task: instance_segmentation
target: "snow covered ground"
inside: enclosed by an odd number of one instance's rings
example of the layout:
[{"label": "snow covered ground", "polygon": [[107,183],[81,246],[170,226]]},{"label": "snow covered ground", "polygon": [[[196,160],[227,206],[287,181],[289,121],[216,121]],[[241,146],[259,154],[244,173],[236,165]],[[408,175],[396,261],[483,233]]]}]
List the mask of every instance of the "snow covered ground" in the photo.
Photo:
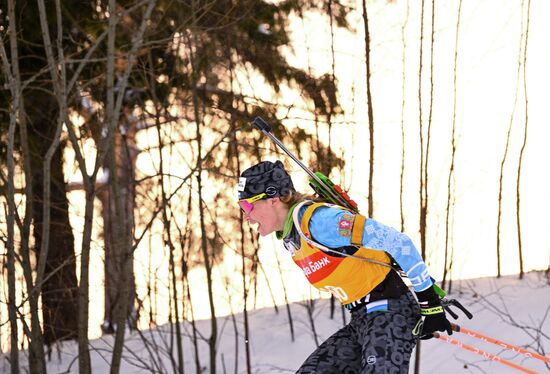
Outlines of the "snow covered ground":
[{"label": "snow covered ground", "polygon": [[[451,297],[458,299],[474,314],[473,320],[467,320],[461,312],[458,324],[488,336],[550,356],[550,284],[543,272],[527,273],[522,281],[515,276],[454,281]],[[316,346],[305,305],[297,303],[290,306],[294,322],[295,340],[291,339],[286,306],[279,306],[278,313],[272,308],[249,312],[251,365],[253,373],[293,373]],[[516,370],[439,340],[433,339],[421,343],[421,373],[518,373]],[[140,334],[134,332],[128,336],[121,373],[175,373],[167,353],[171,347],[177,352],[172,333],[167,325],[158,329],[141,332],[149,343],[145,344]],[[218,328],[223,332],[218,342],[217,373],[246,373],[243,319],[239,313],[234,320],[230,317],[218,318]],[[505,350],[499,347],[456,332],[452,337],[464,343],[475,346],[538,373],[550,373],[550,364]],[[320,343],[343,325],[342,309],[337,308],[334,318],[329,319],[329,301],[322,299],[314,304],[315,327]],[[48,373],[78,373],[77,346],[72,342],[63,344],[59,353],[54,353],[48,365]],[[92,356],[94,373],[108,373],[109,367],[112,337],[92,341],[93,351]],[[208,365],[209,359],[206,340],[209,336],[210,320],[196,322],[202,338],[198,351],[203,373],[209,373]],[[185,338],[183,343],[185,372],[196,373],[194,354],[189,339]],[[9,371],[6,360],[1,360],[0,373]],[[187,336],[191,333],[190,325],[186,324],[182,328]],[[414,362],[409,372],[413,372]]]}]

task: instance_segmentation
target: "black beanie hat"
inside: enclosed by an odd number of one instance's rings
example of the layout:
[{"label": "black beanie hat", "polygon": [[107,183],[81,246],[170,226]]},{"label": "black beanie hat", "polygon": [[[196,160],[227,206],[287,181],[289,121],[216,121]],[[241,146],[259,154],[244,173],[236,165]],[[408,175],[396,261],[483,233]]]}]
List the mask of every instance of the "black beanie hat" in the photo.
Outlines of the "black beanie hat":
[{"label": "black beanie hat", "polygon": [[238,188],[238,199],[241,200],[255,196],[265,192],[268,198],[288,195],[291,192],[296,191],[293,185],[291,178],[284,168],[281,161],[272,162],[268,161],[263,161],[245,170],[240,176]]}]

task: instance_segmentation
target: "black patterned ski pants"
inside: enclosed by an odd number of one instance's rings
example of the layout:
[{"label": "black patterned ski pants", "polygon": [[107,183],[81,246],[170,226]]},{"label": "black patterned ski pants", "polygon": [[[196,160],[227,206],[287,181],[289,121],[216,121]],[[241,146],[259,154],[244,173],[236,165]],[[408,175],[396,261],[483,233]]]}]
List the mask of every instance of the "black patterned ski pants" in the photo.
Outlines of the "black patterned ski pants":
[{"label": "black patterned ski pants", "polygon": [[388,299],[388,311],[367,313],[363,308],[353,312],[350,323],[338,331],[329,338],[316,350],[311,354],[297,372],[301,374],[311,373],[322,374],[351,374],[382,373],[386,374],[401,373],[407,374],[412,351],[416,343],[411,331],[420,317],[418,305],[410,292],[406,292],[398,299]]}]

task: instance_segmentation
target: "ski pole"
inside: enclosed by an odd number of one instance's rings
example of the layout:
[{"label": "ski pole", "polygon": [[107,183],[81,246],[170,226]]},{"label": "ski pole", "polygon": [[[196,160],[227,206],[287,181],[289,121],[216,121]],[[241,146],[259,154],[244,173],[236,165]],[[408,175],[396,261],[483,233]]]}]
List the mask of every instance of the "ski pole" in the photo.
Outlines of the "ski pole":
[{"label": "ski pole", "polygon": [[494,338],[489,337],[479,333],[460,326],[455,324],[452,324],[453,331],[459,332],[486,342],[494,344],[508,350],[518,353],[522,354],[527,357],[534,358],[550,363],[550,358],[514,345],[504,342]]},{"label": "ski pole", "polygon": [[524,373],[535,374],[537,373],[528,369],[524,367],[509,361],[501,358],[495,355],[472,346],[465,344],[459,341],[449,337],[445,335],[441,335],[438,333],[433,333],[434,337],[449,343],[457,346],[468,351],[475,353],[482,356],[487,359],[498,362],[513,368]]},{"label": "ski pole", "polygon": [[[271,127],[264,119],[260,117],[256,117],[252,122],[255,127],[261,131],[267,136],[282,150],[291,158],[320,186],[327,192],[328,192],[334,201],[338,202],[338,204],[347,207],[351,208],[356,211],[357,207],[353,205],[340,195],[334,192],[333,189],[329,186],[294,155],[277,137],[275,137],[271,131]],[[341,187],[335,186],[339,188]]]}]

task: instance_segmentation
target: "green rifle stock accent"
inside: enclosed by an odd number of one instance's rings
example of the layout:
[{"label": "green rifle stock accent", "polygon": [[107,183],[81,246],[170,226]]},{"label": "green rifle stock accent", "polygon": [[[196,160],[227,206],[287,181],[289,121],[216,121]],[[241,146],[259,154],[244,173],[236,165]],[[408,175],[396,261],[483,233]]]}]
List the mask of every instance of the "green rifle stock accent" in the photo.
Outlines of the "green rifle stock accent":
[{"label": "green rifle stock accent", "polygon": [[447,294],[444,290],[440,288],[437,284],[433,283],[433,288],[435,292],[440,298],[444,298]]},{"label": "green rifle stock accent", "polygon": [[[334,199],[330,193],[324,188],[314,179],[310,177],[309,181],[310,185],[314,190],[316,192],[324,198],[330,203],[339,205],[340,203]],[[333,191],[336,192],[334,189],[334,183],[327,177],[323,174],[318,171],[314,173],[323,183]]]},{"label": "green rifle stock accent", "polygon": [[[358,209],[357,205],[354,201],[350,199],[348,195],[344,192],[336,185],[326,176],[318,170],[315,174],[332,192],[332,194],[317,182],[317,180],[310,178],[309,182],[314,191],[322,197],[327,201],[333,204],[343,206],[353,211],[358,213]],[[333,197],[335,195],[339,196],[341,198],[340,202]]]}]

